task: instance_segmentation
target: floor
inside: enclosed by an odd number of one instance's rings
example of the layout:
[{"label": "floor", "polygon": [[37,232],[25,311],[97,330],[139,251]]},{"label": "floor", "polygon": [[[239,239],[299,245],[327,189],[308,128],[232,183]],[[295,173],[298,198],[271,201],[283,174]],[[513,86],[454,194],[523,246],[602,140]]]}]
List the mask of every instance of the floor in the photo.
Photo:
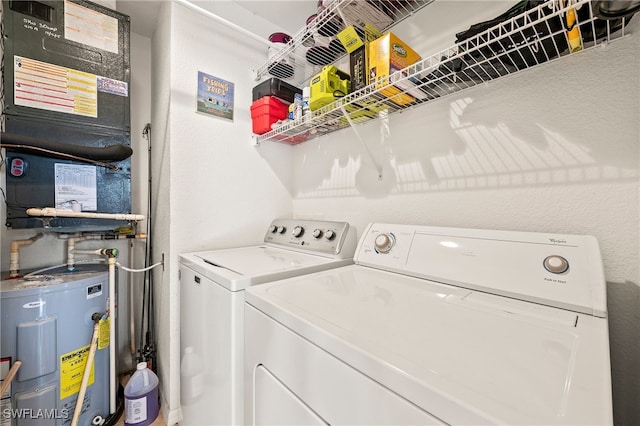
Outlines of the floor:
[{"label": "floor", "polygon": [[[155,419],[156,420],[149,425],[151,426],[166,426],[166,424],[163,419],[161,409],[158,415],[159,416]],[[116,424],[116,426],[122,426],[126,423],[125,422],[124,412],[121,418],[120,418]]]}]

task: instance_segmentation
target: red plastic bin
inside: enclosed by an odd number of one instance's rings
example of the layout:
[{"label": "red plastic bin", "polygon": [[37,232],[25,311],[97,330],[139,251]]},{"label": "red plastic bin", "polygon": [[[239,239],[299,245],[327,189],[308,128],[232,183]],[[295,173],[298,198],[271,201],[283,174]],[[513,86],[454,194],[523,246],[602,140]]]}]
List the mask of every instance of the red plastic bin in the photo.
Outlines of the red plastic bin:
[{"label": "red plastic bin", "polygon": [[250,108],[252,121],[252,132],[259,135],[266,133],[271,130],[271,126],[274,122],[287,118],[289,104],[273,96],[265,96],[253,102]]}]

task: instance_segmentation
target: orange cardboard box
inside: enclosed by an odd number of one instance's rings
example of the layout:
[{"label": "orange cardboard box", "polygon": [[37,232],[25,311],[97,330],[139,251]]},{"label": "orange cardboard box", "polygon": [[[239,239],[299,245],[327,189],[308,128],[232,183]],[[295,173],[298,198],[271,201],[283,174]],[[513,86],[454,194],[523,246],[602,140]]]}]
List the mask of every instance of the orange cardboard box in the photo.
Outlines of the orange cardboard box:
[{"label": "orange cardboard box", "polygon": [[399,105],[403,105],[414,101],[416,99],[412,95],[405,93],[400,89],[390,84],[390,76],[394,73],[414,64],[422,59],[414,50],[392,33],[388,33],[371,42],[369,46],[369,75],[371,83],[375,82],[377,88],[385,88],[379,92],[386,96],[395,103]]}]

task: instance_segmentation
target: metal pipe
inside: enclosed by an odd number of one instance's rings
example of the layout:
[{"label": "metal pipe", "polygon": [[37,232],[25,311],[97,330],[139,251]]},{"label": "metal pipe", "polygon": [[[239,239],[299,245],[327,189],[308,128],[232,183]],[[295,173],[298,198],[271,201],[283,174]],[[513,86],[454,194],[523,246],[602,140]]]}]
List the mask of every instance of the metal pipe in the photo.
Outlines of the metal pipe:
[{"label": "metal pipe", "polygon": [[43,232],[38,234],[28,239],[20,240],[15,240],[11,242],[10,249],[11,260],[10,261],[10,273],[9,278],[17,278],[19,275],[19,251],[21,246],[25,245],[29,245],[44,236]]}]

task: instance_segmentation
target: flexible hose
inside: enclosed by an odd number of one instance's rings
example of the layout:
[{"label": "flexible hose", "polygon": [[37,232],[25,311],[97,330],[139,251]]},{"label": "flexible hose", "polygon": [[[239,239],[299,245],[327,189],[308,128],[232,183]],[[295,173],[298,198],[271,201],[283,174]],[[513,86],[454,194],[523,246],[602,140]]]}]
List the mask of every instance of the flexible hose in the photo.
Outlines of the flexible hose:
[{"label": "flexible hose", "polygon": [[148,267],[139,269],[134,269],[128,268],[122,265],[118,262],[116,262],[116,266],[120,267],[119,268],[129,272],[145,272],[150,270],[158,266],[164,265],[163,264],[163,262],[158,262]]}]

